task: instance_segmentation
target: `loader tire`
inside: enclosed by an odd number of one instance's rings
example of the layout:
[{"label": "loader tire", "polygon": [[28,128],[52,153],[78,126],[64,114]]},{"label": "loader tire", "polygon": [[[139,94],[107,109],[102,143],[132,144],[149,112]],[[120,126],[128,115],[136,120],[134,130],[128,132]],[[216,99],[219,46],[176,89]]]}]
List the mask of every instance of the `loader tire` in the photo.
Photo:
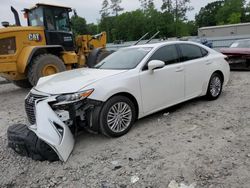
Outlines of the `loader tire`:
[{"label": "loader tire", "polygon": [[88,57],[87,64],[88,67],[91,68],[92,68],[102,60],[112,53],[114,52],[112,51],[108,51],[104,49],[100,48],[95,48],[97,49],[92,50]]},{"label": "loader tire", "polygon": [[34,160],[43,161],[47,160],[51,162],[58,161],[59,159],[57,155],[53,149],[43,141],[37,137],[35,133],[28,129],[26,125],[20,124],[16,124],[9,127],[7,132],[8,140],[8,146],[14,150],[14,151],[22,156],[25,156],[33,159]]},{"label": "loader tire", "polygon": [[21,88],[31,88],[32,86],[28,80],[29,79],[25,79],[23,80],[15,80],[11,81],[14,82],[12,83]]},{"label": "loader tire", "polygon": [[107,57],[115,51],[108,51],[104,50],[100,52],[97,57],[96,63],[98,63]]},{"label": "loader tire", "polygon": [[63,61],[58,57],[56,55],[48,54],[43,54],[36,57],[29,66],[28,69],[28,79],[32,86],[35,86],[40,78],[46,76],[47,76],[61,72],[65,71],[66,69],[66,68]]}]

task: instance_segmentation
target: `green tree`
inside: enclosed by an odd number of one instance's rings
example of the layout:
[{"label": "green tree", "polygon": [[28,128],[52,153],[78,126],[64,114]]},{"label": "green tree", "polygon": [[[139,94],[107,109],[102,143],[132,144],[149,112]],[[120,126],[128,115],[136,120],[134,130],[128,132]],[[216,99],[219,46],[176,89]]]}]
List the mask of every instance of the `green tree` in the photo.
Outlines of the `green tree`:
[{"label": "green tree", "polygon": [[140,0],[138,1],[142,4],[141,5],[142,10],[147,11],[145,10],[154,9],[155,8],[154,1],[155,0]]},{"label": "green tree", "polygon": [[109,17],[104,17],[100,20],[99,27],[99,31],[106,31],[107,35],[107,39],[110,43],[112,40],[112,33],[111,35],[112,31],[111,33],[112,28],[116,27],[115,26],[115,17],[113,16],[107,16]]},{"label": "green tree", "polygon": [[142,10],[146,10],[147,8],[147,0],[139,0],[139,1],[141,5]]},{"label": "green tree", "polygon": [[102,8],[99,12],[101,15],[101,17],[105,17],[109,16],[110,13],[109,10],[110,9],[108,0],[103,0],[102,7]]},{"label": "green tree", "polygon": [[186,35],[197,36],[198,32],[198,26],[197,26],[195,21],[188,21],[186,24],[187,32],[188,34]]},{"label": "green tree", "polygon": [[161,5],[161,10],[169,12],[172,12],[173,10],[172,0],[162,0],[163,2],[162,7]]},{"label": "green tree", "polygon": [[186,14],[187,12],[192,10],[194,8],[190,6],[189,7],[190,0],[163,0],[163,3],[161,8],[163,11],[167,11],[169,13],[173,14],[175,19],[174,23],[175,35],[176,37],[181,36],[187,32],[183,32],[185,24],[184,21],[188,19],[186,19]]},{"label": "green tree", "polygon": [[176,16],[174,17],[178,20],[186,20],[186,13],[189,11],[193,10],[193,7],[189,6],[190,0],[163,0],[163,3],[161,8],[163,11],[167,11],[170,12]]},{"label": "green tree", "polygon": [[204,7],[202,7],[198,14],[195,17],[196,23],[199,27],[208,26],[215,26],[217,22],[216,21],[216,16],[219,10],[222,8],[224,1],[216,1],[208,4]]},{"label": "green tree", "polygon": [[217,24],[225,24],[236,23],[240,23],[244,13],[244,8],[245,0],[225,0],[224,3],[224,4],[218,11],[216,15],[216,20]]},{"label": "green tree", "polygon": [[250,2],[246,4],[244,9],[244,13],[241,18],[241,21],[244,22],[250,22]]},{"label": "green tree", "polygon": [[241,22],[241,17],[242,17],[241,13],[232,13],[229,17],[227,21],[228,21],[229,24],[236,24]]},{"label": "green tree", "polygon": [[85,19],[79,16],[78,17],[76,13],[75,15],[71,17],[72,29],[74,34],[76,35],[80,35],[88,33],[88,31],[86,21]]},{"label": "green tree", "polygon": [[94,35],[100,32],[99,30],[98,32],[98,25],[97,25],[93,23],[89,23],[91,24],[87,24],[87,28],[88,34]]},{"label": "green tree", "polygon": [[112,13],[116,16],[117,16],[119,15],[117,14],[125,9],[121,7],[120,5],[122,1],[123,0],[111,0],[111,4],[110,9],[111,7]]},{"label": "green tree", "polygon": [[[189,0],[180,0],[174,1],[169,0],[170,4],[165,7],[163,11],[159,11],[155,9],[153,0],[140,0],[142,8],[130,12],[126,12],[115,16],[102,17],[99,24],[99,31],[107,31],[108,41],[112,42],[116,40],[132,41],[137,40],[143,35],[148,32],[152,34],[160,30],[160,33],[158,37],[165,38],[177,36],[193,35],[197,33],[197,27],[194,22],[187,22],[185,18],[185,13],[191,9],[188,5]],[[177,6],[172,3],[176,3],[177,1]],[[176,8],[177,10],[177,17],[176,14]]]}]

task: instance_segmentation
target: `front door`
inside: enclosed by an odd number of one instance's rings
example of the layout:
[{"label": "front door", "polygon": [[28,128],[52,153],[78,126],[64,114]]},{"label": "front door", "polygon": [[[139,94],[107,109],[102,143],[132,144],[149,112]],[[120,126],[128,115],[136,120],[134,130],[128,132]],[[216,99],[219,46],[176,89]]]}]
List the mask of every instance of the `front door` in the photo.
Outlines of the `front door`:
[{"label": "front door", "polygon": [[143,109],[144,113],[148,114],[164,108],[178,103],[184,100],[184,68],[183,64],[179,60],[179,55],[177,50],[176,45],[167,45],[162,47],[155,52],[151,57],[148,62],[152,60],[160,60],[165,62],[165,67],[160,69],[156,69],[152,74],[147,68],[147,64],[143,69],[140,74],[140,80],[141,90]]}]

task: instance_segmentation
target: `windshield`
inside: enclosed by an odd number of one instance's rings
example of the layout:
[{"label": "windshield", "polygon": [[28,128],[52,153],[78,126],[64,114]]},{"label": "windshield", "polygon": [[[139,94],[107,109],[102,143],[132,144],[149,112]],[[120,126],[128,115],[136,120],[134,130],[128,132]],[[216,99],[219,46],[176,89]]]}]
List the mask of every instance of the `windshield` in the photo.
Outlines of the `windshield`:
[{"label": "windshield", "polygon": [[233,43],[230,47],[233,48],[250,48],[250,40],[243,40],[241,41],[237,41]]},{"label": "windshield", "polygon": [[43,10],[40,8],[36,9],[35,9],[31,11],[28,13],[29,21],[29,25],[32,26],[44,26],[43,14]]},{"label": "windshield", "polygon": [[153,48],[143,47],[137,48],[127,48],[121,49],[114,53],[109,56],[96,65],[95,68],[102,69],[107,69],[122,70],[126,70],[135,68],[141,61],[151,50]]}]

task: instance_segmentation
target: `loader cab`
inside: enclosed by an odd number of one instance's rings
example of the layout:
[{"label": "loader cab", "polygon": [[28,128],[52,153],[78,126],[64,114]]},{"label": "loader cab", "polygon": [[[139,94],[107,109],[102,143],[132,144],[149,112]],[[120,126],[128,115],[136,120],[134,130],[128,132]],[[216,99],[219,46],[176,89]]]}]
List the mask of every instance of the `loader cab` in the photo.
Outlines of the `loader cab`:
[{"label": "loader cab", "polygon": [[75,47],[73,35],[71,31],[69,14],[72,10],[71,8],[67,7],[57,6],[45,4],[36,4],[34,8],[24,10],[27,18],[28,24],[30,26],[42,26],[45,28],[46,44],[49,45],[59,45],[63,46],[66,51],[74,51]]}]

